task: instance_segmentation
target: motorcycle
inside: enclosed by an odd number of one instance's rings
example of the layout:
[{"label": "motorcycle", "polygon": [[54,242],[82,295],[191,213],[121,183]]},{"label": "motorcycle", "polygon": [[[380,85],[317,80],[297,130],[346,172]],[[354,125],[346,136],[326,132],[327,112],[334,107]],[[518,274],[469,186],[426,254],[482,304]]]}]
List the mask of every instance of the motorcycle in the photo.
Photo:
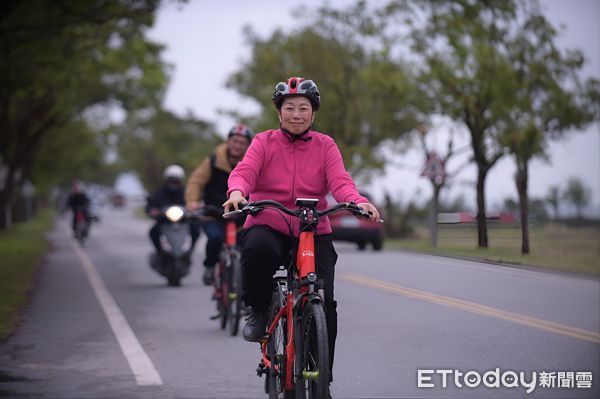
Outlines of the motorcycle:
[{"label": "motorcycle", "polygon": [[186,213],[182,207],[178,206],[171,206],[164,209],[156,219],[163,222],[160,226],[160,237],[163,250],[163,254],[154,253],[150,255],[150,267],[166,278],[170,286],[180,286],[182,278],[189,274],[191,263],[191,257],[192,249],[191,245],[190,224],[195,215],[192,213]]}]

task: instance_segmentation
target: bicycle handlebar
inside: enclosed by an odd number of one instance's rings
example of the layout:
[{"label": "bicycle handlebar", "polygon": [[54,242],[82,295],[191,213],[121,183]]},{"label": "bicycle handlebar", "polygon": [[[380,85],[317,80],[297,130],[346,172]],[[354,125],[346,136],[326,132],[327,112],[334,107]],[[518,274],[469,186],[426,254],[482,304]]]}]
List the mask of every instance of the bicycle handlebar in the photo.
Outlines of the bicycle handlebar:
[{"label": "bicycle handlebar", "polygon": [[[278,209],[287,214],[301,219],[302,209],[297,209],[293,210],[286,207],[282,204],[273,200],[261,200],[248,203],[241,209],[228,212],[223,214],[224,219],[245,213],[247,214],[256,215],[266,207],[270,207]],[[344,202],[336,204],[332,207],[322,211],[315,211],[315,215],[317,218],[343,210],[348,211],[359,217],[371,218],[371,213],[365,211],[353,202]],[[383,223],[383,219],[378,219],[375,223]]]}]

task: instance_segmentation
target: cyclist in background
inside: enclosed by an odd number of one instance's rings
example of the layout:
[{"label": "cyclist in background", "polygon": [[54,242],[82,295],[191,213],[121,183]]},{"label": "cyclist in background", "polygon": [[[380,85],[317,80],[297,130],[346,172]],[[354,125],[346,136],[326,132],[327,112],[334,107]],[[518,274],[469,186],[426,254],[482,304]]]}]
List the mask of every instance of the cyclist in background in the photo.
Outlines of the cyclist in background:
[{"label": "cyclist in background", "polygon": [[[205,205],[213,205],[220,208],[227,197],[227,181],[232,170],[242,159],[253,137],[253,131],[247,126],[239,123],[230,130],[227,141],[217,146],[212,154],[206,158],[202,162],[194,171],[188,181],[185,193],[186,206],[187,210],[197,210],[203,201]],[[224,221],[208,217],[202,223],[202,227],[207,236],[206,253],[206,258],[204,262],[205,270],[203,277],[204,285],[211,285],[214,278],[214,268],[219,259],[219,254],[224,241]]]},{"label": "cyclist in background", "polygon": [[76,218],[76,213],[80,208],[83,212],[86,220],[89,225],[91,217],[89,208],[90,206],[90,200],[84,191],[80,181],[74,180],[71,187],[71,191],[67,199],[67,206],[71,209],[72,213],[72,229],[75,234]]},{"label": "cyclist in background", "polygon": [[[185,206],[184,195],[184,189],[185,171],[181,166],[174,164],[168,166],[163,173],[163,185],[147,198],[146,213],[153,218],[157,218],[163,211],[165,207],[178,205]],[[160,240],[160,225],[165,222],[158,219],[151,229],[149,235],[158,255],[162,256],[164,253]],[[192,251],[199,236],[199,228],[197,224],[192,222],[190,224],[191,246],[189,251]]]},{"label": "cyclist in background", "polygon": [[[272,99],[279,116],[280,128],[257,134],[244,158],[229,177],[228,199],[223,205],[226,211],[237,209],[246,202],[245,196],[251,201],[274,199],[289,208],[295,207],[295,198],[318,198],[318,210],[327,209],[326,196],[330,191],[338,202],[354,202],[366,211],[372,212],[372,220],[380,218],[377,209],[359,194],[353,181],[345,169],[339,149],[332,138],[311,129],[312,123],[320,106],[320,94],[314,81],[292,76],[286,82],[277,83]],[[242,266],[244,274],[245,292],[243,298],[246,304],[251,307],[251,312],[243,331],[244,338],[249,341],[257,341],[265,335],[269,307],[271,299],[273,274],[279,266],[288,262],[291,245],[287,220],[293,227],[293,234],[298,235],[298,221],[290,216],[282,216],[271,210],[265,210],[255,216],[248,216],[244,226],[246,230],[242,245]],[[325,306],[330,356],[330,369],[332,368],[337,330],[337,304],[334,298],[334,277],[337,254],[332,243],[331,227],[328,218],[322,218],[319,223],[315,241],[317,275],[324,280]]]}]

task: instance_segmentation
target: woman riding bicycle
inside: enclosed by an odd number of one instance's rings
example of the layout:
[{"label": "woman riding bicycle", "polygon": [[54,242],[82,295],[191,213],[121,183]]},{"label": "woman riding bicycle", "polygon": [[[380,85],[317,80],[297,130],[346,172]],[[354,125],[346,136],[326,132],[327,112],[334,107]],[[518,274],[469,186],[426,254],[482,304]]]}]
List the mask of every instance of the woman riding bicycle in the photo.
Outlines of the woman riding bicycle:
[{"label": "woman riding bicycle", "polygon": [[[272,100],[278,113],[281,128],[263,132],[256,135],[243,159],[231,173],[228,182],[228,200],[223,204],[226,212],[246,203],[246,195],[252,201],[269,199],[277,201],[289,208],[294,207],[296,198],[315,198],[319,200],[317,209],[322,210],[327,208],[326,196],[330,191],[338,202],[354,202],[371,214],[374,221],[379,218],[379,212],[368,200],[359,194],[353,181],[345,169],[339,149],[332,138],[310,129],[320,105],[320,94],[314,81],[292,76],[285,82],[281,82],[276,85]],[[289,224],[294,234],[298,234],[298,220],[286,215],[281,215],[268,208],[255,216],[249,216],[244,226],[246,230],[242,244],[242,263],[245,287],[244,301],[252,310],[243,331],[244,338],[249,341],[258,341],[265,335],[269,307],[271,300],[273,276],[279,265],[285,264],[289,256],[291,245],[289,233]],[[330,221],[325,217],[319,223],[315,243],[317,275],[324,281],[325,305],[331,368],[337,331],[337,315],[334,297],[334,277],[337,254],[333,248]]]}]

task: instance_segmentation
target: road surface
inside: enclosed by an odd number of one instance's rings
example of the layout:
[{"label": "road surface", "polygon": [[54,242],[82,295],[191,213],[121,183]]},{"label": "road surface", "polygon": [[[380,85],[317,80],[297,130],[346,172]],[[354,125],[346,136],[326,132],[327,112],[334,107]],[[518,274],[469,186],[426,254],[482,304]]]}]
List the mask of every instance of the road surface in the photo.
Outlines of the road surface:
[{"label": "road surface", "polygon": [[[339,329],[332,395],[338,398],[412,398],[489,397],[530,398],[600,397],[600,281],[590,279],[396,251],[359,252],[352,246],[339,244],[336,288],[339,316]],[[210,289],[201,284],[202,245],[197,252],[193,270],[180,287],[170,287],[149,268],[147,260],[151,248],[147,233],[151,222],[135,218],[130,209],[106,209],[101,223],[94,225],[90,239],[83,250],[71,240],[67,220],[59,220],[49,237],[53,246],[44,261],[32,298],[17,333],[0,346],[0,397],[41,398],[264,398],[263,383],[254,373],[259,359],[259,346],[228,335],[209,317],[216,312]]]}]

